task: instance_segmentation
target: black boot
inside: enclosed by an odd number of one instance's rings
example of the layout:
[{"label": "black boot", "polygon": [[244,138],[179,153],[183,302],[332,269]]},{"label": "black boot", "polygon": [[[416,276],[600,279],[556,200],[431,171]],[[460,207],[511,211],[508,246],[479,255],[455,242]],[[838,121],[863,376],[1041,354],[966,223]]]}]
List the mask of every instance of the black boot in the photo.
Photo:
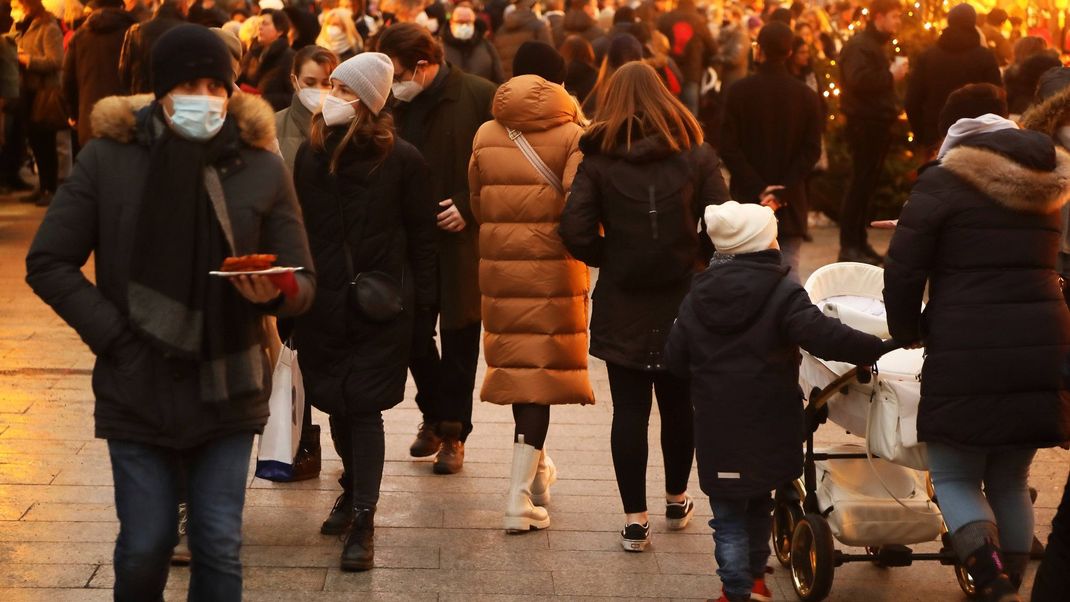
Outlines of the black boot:
[{"label": "black boot", "polygon": [[344,535],[347,525],[351,522],[353,510],[348,488],[344,488],[342,493],[337,499],[328,517],[323,523],[321,527],[321,534],[326,535]]},{"label": "black boot", "polygon": [[353,519],[346,537],[341,557],[341,570],[346,571],[366,571],[372,569],[374,565],[374,519],[375,509],[357,508],[353,510]]},{"label": "black boot", "polygon": [[[1021,598],[1017,595],[1017,589],[1007,574],[1004,559],[998,544],[998,532],[995,524],[985,521],[976,521],[963,526],[953,534],[952,539],[963,566],[972,578],[981,600],[988,602],[1021,602]],[[971,550],[964,555],[962,550]]]}]

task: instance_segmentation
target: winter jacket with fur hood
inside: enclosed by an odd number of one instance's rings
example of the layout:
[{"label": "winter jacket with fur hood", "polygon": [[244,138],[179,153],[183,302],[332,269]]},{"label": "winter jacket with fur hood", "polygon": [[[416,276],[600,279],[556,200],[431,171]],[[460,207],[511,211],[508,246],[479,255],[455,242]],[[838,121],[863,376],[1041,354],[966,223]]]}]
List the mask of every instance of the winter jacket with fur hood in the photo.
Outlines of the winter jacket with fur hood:
[{"label": "winter jacket with fur hood", "polygon": [[[927,353],[923,369],[918,427],[920,441],[989,448],[1034,448],[1052,446],[1070,440],[1070,394],[1064,389],[1063,370],[1070,347],[1070,314],[1064,301],[1055,263],[1061,236],[1059,210],[1070,198],[1070,154],[1055,147],[1050,138],[1040,133],[1011,129],[968,137],[920,175],[902,212],[886,260],[884,295],[891,335],[898,341],[924,341]],[[929,288],[928,304],[921,311],[926,284]]]},{"label": "winter jacket with fur hood", "polygon": [[[96,437],[131,441],[184,450],[231,433],[261,431],[268,416],[271,367],[264,355],[265,386],[257,397],[225,403],[201,403],[197,361],[168,357],[131,330],[127,297],[131,255],[155,138],[165,126],[155,114],[151,96],[109,97],[98,102],[91,116],[95,137],[80,151],[73,172],[58,191],[33,241],[26,262],[28,283],[84,340],[97,357],[93,378]],[[269,311],[283,317],[299,314],[311,306],[315,285],[307,238],[290,177],[280,158],[269,150],[275,137],[273,113],[267,103],[254,96],[234,96],[228,104],[228,120],[235,120],[242,143],[236,156],[215,167],[221,180],[237,254],[270,253],[278,255],[278,265],[306,267],[297,276],[300,292]],[[81,271],[91,253],[95,259],[95,285]]]},{"label": "winter jacket with fur hood", "polygon": [[[1036,104],[1021,117],[1021,128],[1038,131],[1047,135],[1053,139],[1055,143],[1064,149],[1070,151],[1070,137],[1060,135],[1060,128],[1070,121],[1070,86]],[[1065,204],[1061,210],[1061,223],[1063,230],[1063,235],[1061,239],[1058,269],[1065,279],[1070,275],[1070,204]]]},{"label": "winter jacket with fur hood", "polygon": [[582,157],[578,143],[583,132],[575,104],[564,88],[532,74],[511,79],[497,91],[492,109],[495,120],[482,125],[476,136],[469,173],[472,212],[480,226],[480,282],[484,331],[484,352],[488,367],[480,398],[497,404],[532,403],[540,404],[593,403],[594,398],[587,371],[587,304],[589,281],[587,266],[569,255],[557,231],[566,198],[544,180],[511,139],[507,128],[520,131],[568,191]]},{"label": "winter jacket with fur hood", "polygon": [[870,366],[886,351],[881,339],[854,330],[821,313],[799,284],[786,277],[789,268],[781,266],[780,252],[771,250],[741,255],[715,255],[708,269],[694,278],[691,291],[683,301],[666,348],[667,365],[678,376],[690,379],[699,478],[702,491],[713,498],[747,498],[766,493],[800,476],[802,469],[803,404],[799,381],[800,346],[820,358]]}]

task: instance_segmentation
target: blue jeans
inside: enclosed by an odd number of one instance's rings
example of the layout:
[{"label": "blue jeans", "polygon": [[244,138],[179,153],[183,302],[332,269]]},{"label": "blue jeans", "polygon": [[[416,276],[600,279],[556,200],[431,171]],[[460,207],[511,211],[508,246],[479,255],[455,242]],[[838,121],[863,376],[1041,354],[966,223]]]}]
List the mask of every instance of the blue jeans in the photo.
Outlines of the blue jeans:
[{"label": "blue jeans", "polygon": [[183,466],[187,473],[188,533],[192,559],[188,599],[199,601],[236,601],[242,598],[242,575],[240,558],[242,514],[253,436],[251,432],[225,436],[189,450],[178,451],[145,444],[116,440],[108,440],[113,473],[116,505],[120,528],[114,554],[115,583],[113,596],[118,601],[161,601],[168,576],[171,553],[177,542],[177,514],[178,494]]},{"label": "blue jeans", "polygon": [[[928,452],[931,477],[946,525],[951,533],[970,523],[980,521],[997,524],[1002,551],[1010,553],[1025,553],[1030,552],[1034,535],[1034,515],[1028,487],[1029,468],[1037,451],[1032,449],[1005,451],[967,450],[940,443],[928,443]],[[963,555],[973,550],[962,550]]]},{"label": "blue jeans", "polygon": [[771,536],[773,500],[769,494],[747,499],[709,499],[714,518],[709,521],[710,527],[714,530],[715,558],[718,565],[717,574],[723,584],[724,592],[731,596],[750,596],[755,579],[764,577],[767,561],[770,555],[769,541]]}]

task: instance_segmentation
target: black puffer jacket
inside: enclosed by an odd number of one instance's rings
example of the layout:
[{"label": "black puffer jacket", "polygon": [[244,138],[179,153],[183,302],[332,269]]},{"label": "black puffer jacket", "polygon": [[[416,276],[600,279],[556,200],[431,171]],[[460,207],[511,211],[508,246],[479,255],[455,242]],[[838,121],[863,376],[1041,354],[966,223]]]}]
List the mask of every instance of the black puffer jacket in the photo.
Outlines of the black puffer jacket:
[{"label": "black puffer jacket", "polygon": [[979,35],[975,29],[963,29],[950,27],[941,34],[938,43],[919,55],[910,70],[905,106],[915,138],[920,144],[931,145],[939,141],[941,137],[938,130],[939,115],[950,93],[966,85],[977,83],[990,83],[997,86],[1002,86],[1002,77],[995,57],[989,49],[981,45]]},{"label": "black puffer jacket", "polygon": [[789,269],[781,266],[780,251],[772,250],[743,255],[715,255],[708,269],[694,278],[691,292],[682,303],[666,349],[667,366],[677,375],[691,378],[691,397],[695,412],[695,438],[700,484],[703,492],[712,497],[745,498],[767,492],[800,476],[802,469],[803,406],[799,382],[800,346],[818,357],[871,366],[886,350],[880,338],[858,332],[821,313],[800,285],[785,277]]},{"label": "black puffer jacket", "polygon": [[[601,270],[592,298],[594,306],[591,327],[591,354],[608,362],[642,370],[665,370],[661,353],[681,301],[690,288],[691,276],[702,269],[713,248],[706,236],[697,234],[705,207],[730,199],[720,172],[720,159],[707,144],[683,153],[674,153],[656,137],[641,138],[628,149],[622,143],[611,154],[601,152],[601,136],[596,132],[581,137],[580,148],[584,154],[562,216],[560,234],[571,255]],[[652,188],[657,199],[676,197],[680,206],[659,208],[659,239],[677,241],[670,261],[644,266],[645,249],[652,249],[649,195]],[[637,287],[631,284],[635,279],[658,283],[651,286]]]},{"label": "black puffer jacket", "polygon": [[[259,395],[224,403],[202,403],[196,361],[168,357],[130,329],[127,291],[136,229],[156,134],[163,126],[147,96],[102,99],[92,111],[96,136],[82,149],[70,178],[59,188],[26,258],[27,282],[77,332],[97,357],[93,375],[95,433],[98,438],[132,441],[176,449],[186,449],[231,433],[260,431],[268,418],[269,381]],[[274,142],[273,113],[263,100],[247,95],[230,99],[227,120],[236,122],[243,142],[237,158],[219,167],[237,254],[277,253],[279,265],[309,268],[297,274],[300,292],[277,309],[278,316],[287,317],[305,311],[311,305],[315,284],[305,232],[289,175],[280,158],[268,149]],[[95,259],[95,284],[86,279],[81,270],[91,253]],[[270,381],[271,368],[263,357],[265,380]],[[249,305],[248,311],[265,310]]]},{"label": "black puffer jacket", "polygon": [[840,56],[841,83],[842,89],[841,110],[850,119],[866,121],[895,122],[899,113],[894,86],[894,78],[890,71],[889,50],[889,36],[878,31],[871,22],[865,30],[855,35],[845,44]]},{"label": "black puffer jacket", "polygon": [[[404,396],[415,308],[436,304],[436,246],[435,204],[429,190],[427,166],[417,150],[399,138],[390,154],[378,165],[365,143],[356,143],[343,152],[336,175],[329,174],[328,161],[344,131],[335,129],[328,138],[327,152],[314,151],[306,142],[297,153],[294,177],[318,274],[317,297],[309,312],[296,321],[294,340],[299,356],[309,398],[318,408],[332,414],[380,411],[397,405]],[[343,235],[349,244],[354,272],[382,271],[405,283],[405,313],[388,323],[373,323],[351,309],[346,300],[346,290],[351,279],[345,262]]]},{"label": "black puffer jacket", "polygon": [[[902,213],[886,259],[885,296],[890,332],[899,341],[925,341],[927,353],[922,376],[919,440],[970,446],[1022,448],[1053,446],[1070,439],[1070,395],[1064,389],[1062,372],[1070,347],[1070,317],[1054,266],[1061,239],[1059,209],[1070,196],[1070,154],[1055,148],[1051,139],[1035,131],[1006,130],[971,137],[946,154],[941,164],[922,172]],[[930,287],[928,306],[920,311],[927,281]]]}]

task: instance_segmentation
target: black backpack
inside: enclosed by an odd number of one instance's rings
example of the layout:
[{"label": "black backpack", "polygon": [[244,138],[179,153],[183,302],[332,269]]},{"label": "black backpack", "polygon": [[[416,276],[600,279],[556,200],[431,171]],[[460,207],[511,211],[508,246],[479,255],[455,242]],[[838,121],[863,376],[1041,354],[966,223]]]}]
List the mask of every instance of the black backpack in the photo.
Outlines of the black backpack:
[{"label": "black backpack", "polygon": [[690,277],[700,265],[697,227],[699,216],[694,215],[693,200],[697,193],[695,168],[688,154],[679,154],[661,161],[643,164],[616,162],[609,170],[609,185],[615,194],[611,194],[605,208],[606,263],[603,271],[620,289],[633,290],[660,288],[678,283]]}]

